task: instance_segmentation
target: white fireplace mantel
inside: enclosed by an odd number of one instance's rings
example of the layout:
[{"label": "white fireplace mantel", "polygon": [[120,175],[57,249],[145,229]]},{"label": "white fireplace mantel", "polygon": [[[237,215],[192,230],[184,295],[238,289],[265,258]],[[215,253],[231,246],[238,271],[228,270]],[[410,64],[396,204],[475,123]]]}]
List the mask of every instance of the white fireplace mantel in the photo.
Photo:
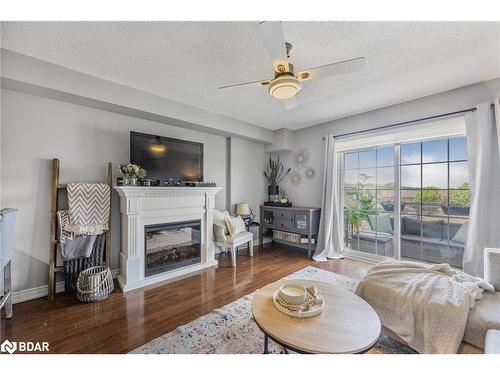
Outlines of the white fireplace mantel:
[{"label": "white fireplace mantel", "polygon": [[[215,195],[223,188],[217,187],[149,187],[127,186],[114,186],[120,197],[121,231],[120,271],[117,279],[120,286],[124,292],[171,279],[208,267],[216,266],[217,262],[214,257],[213,232],[213,211],[215,203]],[[149,225],[178,222],[191,220],[201,220],[201,262],[155,275],[145,277],[145,249],[144,226]]]}]

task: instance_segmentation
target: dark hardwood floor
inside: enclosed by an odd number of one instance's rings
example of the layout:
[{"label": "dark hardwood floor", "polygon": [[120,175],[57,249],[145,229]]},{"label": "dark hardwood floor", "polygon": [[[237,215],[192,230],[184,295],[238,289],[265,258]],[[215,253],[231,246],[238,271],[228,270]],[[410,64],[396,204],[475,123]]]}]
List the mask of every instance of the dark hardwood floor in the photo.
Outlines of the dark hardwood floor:
[{"label": "dark hardwood floor", "polygon": [[173,282],[155,285],[123,294],[116,286],[114,293],[104,301],[88,304],[78,303],[73,295],[65,294],[58,294],[54,302],[48,302],[46,297],[14,305],[13,318],[7,321],[3,315],[0,323],[2,335],[13,341],[49,341],[51,353],[126,353],[157,337],[237,299],[271,282],[275,281],[308,265],[312,265],[356,278],[359,278],[366,269],[366,263],[349,260],[318,262],[311,261],[299,250],[274,246],[256,249],[254,258],[247,256],[246,251],[239,251],[237,269],[231,268],[230,259],[225,255],[221,256],[218,268],[212,268]]}]

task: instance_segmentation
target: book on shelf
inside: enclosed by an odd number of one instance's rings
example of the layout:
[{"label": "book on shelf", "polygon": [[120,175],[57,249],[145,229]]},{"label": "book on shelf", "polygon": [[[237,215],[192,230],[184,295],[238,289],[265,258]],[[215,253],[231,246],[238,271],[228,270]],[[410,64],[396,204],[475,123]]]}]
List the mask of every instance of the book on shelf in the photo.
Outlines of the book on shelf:
[{"label": "book on shelf", "polygon": [[[303,237],[300,239],[300,243],[303,244],[309,244],[309,238],[305,237]],[[311,244],[315,244],[315,240],[313,237],[311,240]]]}]

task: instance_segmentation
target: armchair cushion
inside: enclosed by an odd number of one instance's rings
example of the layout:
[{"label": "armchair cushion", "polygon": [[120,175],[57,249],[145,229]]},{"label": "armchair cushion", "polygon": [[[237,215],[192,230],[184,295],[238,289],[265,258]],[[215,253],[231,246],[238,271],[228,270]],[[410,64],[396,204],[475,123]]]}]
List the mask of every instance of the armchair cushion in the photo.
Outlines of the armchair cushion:
[{"label": "armchair cushion", "polygon": [[227,210],[223,212],[216,209],[214,209],[213,212],[213,223],[223,227],[224,229],[224,233],[225,235],[229,234],[229,231],[226,225],[225,221],[226,217],[230,217],[229,213]]},{"label": "armchair cushion", "polygon": [[228,229],[231,236],[233,236],[237,234],[242,232],[246,232],[246,229],[245,224],[241,216],[233,217],[229,216],[225,218],[226,225]]},{"label": "armchair cushion", "polygon": [[247,242],[253,240],[253,233],[251,232],[244,231],[232,236],[225,237],[227,238],[227,243],[230,244],[234,244],[238,246]]},{"label": "armchair cushion", "polygon": [[225,227],[221,225],[214,223],[213,226],[215,242],[222,243],[226,244],[227,240],[225,232]]}]

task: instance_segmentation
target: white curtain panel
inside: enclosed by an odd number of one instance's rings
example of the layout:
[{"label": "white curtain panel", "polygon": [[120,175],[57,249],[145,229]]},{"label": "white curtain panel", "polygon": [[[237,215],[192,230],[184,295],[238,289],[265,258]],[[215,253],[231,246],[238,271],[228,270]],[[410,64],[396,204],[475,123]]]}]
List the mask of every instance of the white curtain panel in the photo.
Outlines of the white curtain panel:
[{"label": "white curtain panel", "polygon": [[313,257],[314,261],[325,261],[328,259],[342,259],[342,228],[340,196],[339,182],[340,164],[340,155],[336,153],[335,146],[335,138],[331,135],[326,135],[325,140],[324,175],[322,194],[321,214],[318,239],[315,253]]},{"label": "white curtain panel", "polygon": [[[495,117],[495,111],[498,115],[499,110],[497,106],[496,111],[491,110],[491,102],[479,104],[476,111],[467,113],[465,118],[468,149],[469,176],[471,192],[471,205],[466,246],[463,261],[463,268],[466,273],[480,277],[484,277],[484,248],[500,248],[500,228],[499,224],[500,206],[500,158],[499,149],[500,145],[498,129],[500,128],[498,124],[499,119]],[[497,99],[495,106],[499,104]]]}]

